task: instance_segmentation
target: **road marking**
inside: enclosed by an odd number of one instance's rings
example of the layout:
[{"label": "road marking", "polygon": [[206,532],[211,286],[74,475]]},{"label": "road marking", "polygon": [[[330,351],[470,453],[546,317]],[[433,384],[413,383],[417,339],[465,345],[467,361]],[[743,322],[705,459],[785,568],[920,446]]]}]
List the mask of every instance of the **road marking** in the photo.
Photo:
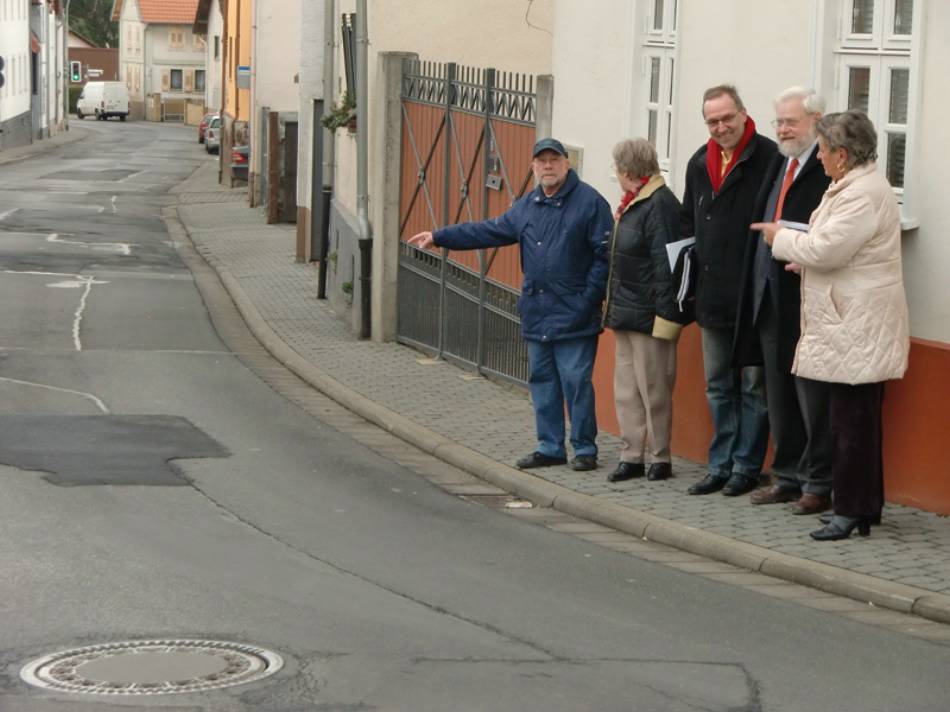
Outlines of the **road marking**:
[{"label": "road marking", "polygon": [[108,284],[107,281],[96,280],[95,277],[89,277],[81,275],[32,271],[26,271],[4,270],[3,273],[10,274],[41,276],[73,277],[79,284],[62,282],[46,285],[53,287],[84,287],[84,291],[74,315],[72,330],[73,342],[76,351],[82,351],[82,344],[80,336],[80,328],[88,296],[94,284]]},{"label": "road marking", "polygon": [[47,242],[62,244],[78,245],[88,247],[94,250],[107,251],[118,251],[124,256],[130,256],[132,244],[128,243],[114,242],[90,243],[79,241],[62,239],[58,233],[52,233],[46,239]]},{"label": "road marking", "polygon": [[0,213],[0,221],[4,220],[8,217],[12,215],[19,210],[19,208],[16,208]]},{"label": "road marking", "polygon": [[89,393],[66,388],[59,387],[16,379],[4,377],[0,377],[0,381],[29,386],[44,389],[62,392],[80,396],[90,400],[105,414],[109,414],[110,412],[106,405],[97,397]]},{"label": "road marking", "polygon": [[87,299],[93,284],[95,278],[84,278],[80,277],[80,279],[84,279],[86,283],[85,288],[74,316],[73,327],[72,331],[74,344],[77,352],[82,352],[82,344],[80,334],[81,323],[86,305]]},{"label": "road marking", "polygon": [[118,209],[116,203],[117,199],[117,195],[113,195],[110,202],[111,202],[112,212],[114,214],[118,212]]}]

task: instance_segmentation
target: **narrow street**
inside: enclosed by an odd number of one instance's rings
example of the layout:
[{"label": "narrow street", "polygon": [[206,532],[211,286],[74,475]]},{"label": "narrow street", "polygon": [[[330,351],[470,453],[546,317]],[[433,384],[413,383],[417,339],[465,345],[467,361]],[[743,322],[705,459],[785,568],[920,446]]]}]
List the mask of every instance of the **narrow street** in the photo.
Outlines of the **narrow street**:
[{"label": "narrow street", "polygon": [[[446,492],[432,481],[457,482],[453,470],[346,412],[299,380],[258,345],[187,236],[171,235],[161,212],[179,199],[168,191],[210,161],[190,126],[86,121],[71,124],[90,136],[0,169],[0,712],[54,712],[144,707],[182,711],[295,712],[306,710],[730,711],[893,710],[946,712],[950,645],[843,617],[859,603],[823,594],[826,611],[699,576],[577,535],[584,527],[538,510],[502,510],[472,486],[468,498]],[[62,650],[133,640],[229,640],[276,652],[284,666],[246,685],[168,695],[83,694],[38,688],[20,679],[24,665]]]}]

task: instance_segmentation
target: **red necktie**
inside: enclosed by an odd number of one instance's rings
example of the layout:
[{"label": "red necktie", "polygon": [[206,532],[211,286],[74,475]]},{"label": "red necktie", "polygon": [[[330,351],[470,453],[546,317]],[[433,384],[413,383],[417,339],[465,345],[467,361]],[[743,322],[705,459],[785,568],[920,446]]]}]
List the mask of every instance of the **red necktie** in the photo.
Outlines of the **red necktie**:
[{"label": "red necktie", "polygon": [[799,164],[798,158],[794,158],[790,161],[777,201],[773,221],[778,221],[781,217],[784,201],[789,188],[794,179],[796,170]]}]

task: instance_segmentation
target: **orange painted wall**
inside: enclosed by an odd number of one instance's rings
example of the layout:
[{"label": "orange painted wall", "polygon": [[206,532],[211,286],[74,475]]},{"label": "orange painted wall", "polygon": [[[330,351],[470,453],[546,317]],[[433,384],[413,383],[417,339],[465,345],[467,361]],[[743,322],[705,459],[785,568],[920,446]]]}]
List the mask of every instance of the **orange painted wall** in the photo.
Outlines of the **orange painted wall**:
[{"label": "orange painted wall", "polygon": [[[910,365],[904,379],[888,383],[885,394],[884,413],[884,447],[885,493],[887,500],[934,512],[950,514],[950,376],[950,345],[914,339],[911,346]],[[699,328],[692,325],[684,330],[679,342],[677,378],[674,399],[673,451],[676,455],[704,463],[712,429],[705,393]],[[601,339],[595,371],[595,384],[597,395],[598,421],[602,429],[618,434],[612,392],[613,338],[608,331]]]}]

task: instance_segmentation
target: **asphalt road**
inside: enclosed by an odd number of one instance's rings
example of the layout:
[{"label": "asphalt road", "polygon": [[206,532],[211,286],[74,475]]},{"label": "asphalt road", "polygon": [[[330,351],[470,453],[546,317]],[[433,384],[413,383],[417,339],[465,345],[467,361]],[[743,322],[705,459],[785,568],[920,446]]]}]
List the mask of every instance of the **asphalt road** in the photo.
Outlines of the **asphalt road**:
[{"label": "asphalt road", "polygon": [[[208,159],[190,129],[152,124],[84,122],[90,138],[0,169],[0,712],[125,709],[146,706],[182,711],[429,710],[649,711],[948,710],[950,647],[690,575],[548,529],[448,494],[274,392],[218,334],[241,329],[231,314],[210,314],[185,263],[195,255],[171,241],[160,211],[175,200],[166,190]],[[285,659],[285,668],[259,682],[205,693],[121,698],[47,691],[23,683],[18,672],[30,660],[71,647],[143,638],[232,640],[273,649]]]}]

